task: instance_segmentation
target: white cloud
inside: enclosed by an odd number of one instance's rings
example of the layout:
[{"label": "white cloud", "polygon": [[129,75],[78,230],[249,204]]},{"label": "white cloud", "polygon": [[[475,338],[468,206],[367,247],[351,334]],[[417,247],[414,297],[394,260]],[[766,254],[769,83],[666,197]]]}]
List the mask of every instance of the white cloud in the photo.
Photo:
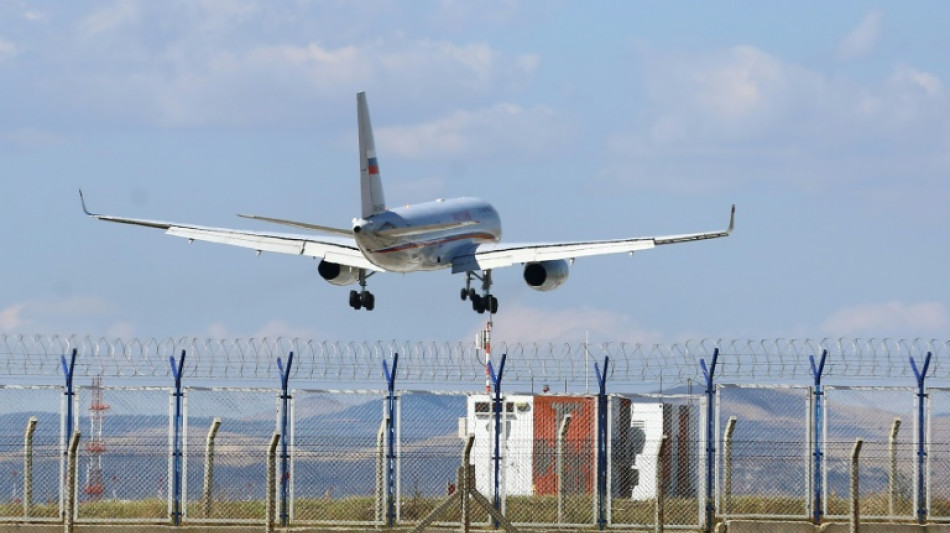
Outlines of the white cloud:
[{"label": "white cloud", "polygon": [[217,339],[223,339],[236,337],[227,326],[227,325],[222,322],[215,322],[207,327],[206,334],[208,338]]},{"label": "white cloud", "polygon": [[6,133],[0,133],[0,142],[8,143],[26,148],[35,147],[49,146],[60,142],[60,138],[51,132],[36,128],[30,127],[25,127]]},{"label": "white cloud", "polygon": [[[510,306],[505,308],[503,316],[496,319],[492,333],[492,337],[495,342],[519,343],[582,342],[589,336],[592,343],[605,341],[639,343],[659,343],[662,337],[658,331],[641,328],[630,317],[610,311],[587,306],[575,308],[550,311],[519,306]],[[473,331],[469,337],[474,339],[476,332]]]},{"label": "white cloud", "polygon": [[[239,124],[294,122],[307,115],[300,110],[339,100],[341,94],[349,94],[375,86],[391,87],[397,100],[428,103],[432,96],[449,91],[484,95],[499,87],[517,87],[533,75],[539,61],[531,55],[507,56],[482,43],[458,44],[446,41],[410,40],[400,36],[381,37],[368,42],[335,46],[318,42],[277,44],[249,39],[236,40],[234,28],[213,32],[210,37],[188,33],[177,35],[156,47],[133,32],[110,34],[106,48],[102,39],[79,44],[77,70],[63,75],[72,82],[64,84],[64,102],[132,120],[170,125]],[[113,23],[89,23],[99,32]],[[89,56],[99,59],[90,64]]]},{"label": "white cloud", "polygon": [[556,151],[563,147],[569,135],[567,127],[556,113],[546,107],[538,106],[527,109],[515,104],[498,104],[493,106],[474,111],[458,111],[433,121],[414,126],[400,127],[376,128],[375,134],[380,145],[385,145],[387,152],[407,158],[422,158],[468,156],[482,156],[501,151],[519,151],[534,155]]},{"label": "white cloud", "polygon": [[28,304],[26,303],[20,303],[0,310],[0,330],[5,331],[13,331],[18,330],[30,324],[29,320],[25,319],[22,315]]},{"label": "white cloud", "polygon": [[770,103],[765,99],[775,92],[768,90],[783,82],[785,73],[782,64],[775,58],[753,47],[743,46],[734,48],[725,61],[705,70],[696,71],[693,75],[694,82],[699,90],[695,93],[698,97],[697,103],[708,111],[727,120],[743,117],[757,112]]},{"label": "white cloud", "polygon": [[500,25],[512,22],[526,12],[535,13],[537,9],[543,8],[543,4],[529,6],[517,0],[501,0],[489,2],[473,2],[465,0],[441,0],[436,4],[436,8],[432,16],[436,23],[442,26],[450,25],[455,26],[469,27],[477,21],[487,21],[493,24]]},{"label": "white cloud", "polygon": [[904,86],[915,87],[921,90],[929,96],[937,96],[943,90],[943,84],[939,77],[934,74],[925,72],[905,65],[898,65],[888,80],[897,87]]},{"label": "white cloud", "polygon": [[895,301],[884,303],[859,305],[842,309],[836,312],[822,324],[822,329],[830,335],[847,337],[854,336],[871,336],[882,337],[889,336],[912,337],[917,335],[944,332],[950,324],[950,316],[943,304],[935,302],[926,302],[911,304]]},{"label": "white cloud", "polygon": [[[272,339],[280,337],[286,339],[313,339],[320,338],[317,331],[307,326],[294,326],[282,320],[273,319],[269,321],[259,328],[249,337],[256,338],[268,338]],[[219,339],[231,339],[242,336],[237,334],[223,322],[218,321],[209,325],[204,333],[208,338]]]},{"label": "white cloud", "polygon": [[135,0],[116,0],[110,4],[84,17],[79,23],[80,32],[87,37],[95,37],[101,34],[122,28],[138,21],[142,11],[141,6]]},{"label": "white cloud", "polygon": [[867,14],[857,27],[856,27],[839,43],[837,53],[839,59],[847,60],[854,59],[864,56],[871,52],[877,41],[880,34],[883,16],[880,10],[874,10]]},{"label": "white cloud", "polygon": [[281,337],[287,339],[296,339],[294,338],[307,339],[318,338],[315,330],[306,326],[294,326],[284,321],[278,320],[271,320],[263,326],[255,333],[254,337],[261,338],[274,338]]},{"label": "white cloud", "polygon": [[37,10],[27,10],[22,13],[23,18],[31,22],[37,22],[46,20],[47,16],[45,12]]},{"label": "white cloud", "polygon": [[128,339],[134,338],[136,333],[136,328],[132,323],[125,321],[120,321],[108,327],[106,331],[106,336],[111,338]]},{"label": "white cloud", "polygon": [[19,53],[19,49],[13,42],[0,38],[0,64],[14,57]]},{"label": "white cloud", "polygon": [[610,157],[600,175],[610,180],[681,191],[699,192],[747,182],[780,182],[812,188],[859,182],[870,184],[889,182],[899,175],[922,182],[940,182],[950,169],[946,155],[950,145],[945,126],[950,120],[950,99],[939,76],[903,64],[883,79],[862,83],[789,63],[754,47],[742,46],[719,52],[692,54],[652,53],[644,57],[647,104],[642,119],[608,137],[606,148]]},{"label": "white cloud", "polygon": [[23,302],[9,307],[0,311],[0,330],[7,331],[23,331],[26,327],[49,331],[74,329],[75,325],[94,315],[105,315],[113,310],[113,306],[104,301],[89,297],[70,297],[61,299],[40,299]]},{"label": "white cloud", "polygon": [[[801,104],[821,108],[828,105],[828,82],[822,75],[784,62],[778,58],[752,46],[738,46],[723,51],[693,55],[658,55],[647,60],[646,87],[651,109],[655,109],[657,120],[651,126],[650,141],[660,143],[693,142],[697,137],[721,140],[745,141],[778,124],[782,124],[799,112]],[[671,131],[679,134],[669,135]]]}]

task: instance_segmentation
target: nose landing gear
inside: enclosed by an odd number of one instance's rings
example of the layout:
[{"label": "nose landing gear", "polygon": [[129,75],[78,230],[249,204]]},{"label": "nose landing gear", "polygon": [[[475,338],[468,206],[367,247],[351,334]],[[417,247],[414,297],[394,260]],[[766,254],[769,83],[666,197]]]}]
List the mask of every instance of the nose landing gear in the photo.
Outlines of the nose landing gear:
[{"label": "nose landing gear", "polygon": [[[498,299],[489,293],[492,282],[491,277],[491,270],[485,270],[482,276],[472,271],[466,272],[466,282],[465,287],[461,289],[460,296],[461,300],[465,301],[467,299],[471,301],[473,310],[481,315],[487,311],[491,314],[496,314],[498,310]],[[482,281],[482,286],[483,294],[479,294],[471,285],[473,277]]]}]

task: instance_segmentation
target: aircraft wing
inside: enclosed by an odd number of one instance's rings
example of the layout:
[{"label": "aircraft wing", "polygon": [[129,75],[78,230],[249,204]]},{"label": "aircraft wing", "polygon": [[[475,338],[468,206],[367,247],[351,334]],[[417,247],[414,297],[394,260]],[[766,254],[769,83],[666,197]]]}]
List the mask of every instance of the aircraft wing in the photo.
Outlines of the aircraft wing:
[{"label": "aircraft wing", "polygon": [[472,254],[458,257],[453,260],[453,273],[477,270],[484,270],[526,263],[550,260],[571,259],[588,256],[627,253],[650,249],[660,245],[672,244],[725,237],[729,236],[734,229],[735,209],[733,204],[729,225],[726,230],[675,235],[607,240],[517,244],[498,244],[481,246]]},{"label": "aircraft wing", "polygon": [[316,238],[309,235],[287,234],[201,226],[188,224],[113,216],[89,212],[83,200],[83,209],[86,215],[104,221],[162,229],[169,235],[185,238],[191,241],[197,240],[247,248],[262,252],[280,253],[305,256],[323,259],[343,265],[375,271],[382,270],[368,261],[357,246],[354,239],[346,237],[324,237]]}]

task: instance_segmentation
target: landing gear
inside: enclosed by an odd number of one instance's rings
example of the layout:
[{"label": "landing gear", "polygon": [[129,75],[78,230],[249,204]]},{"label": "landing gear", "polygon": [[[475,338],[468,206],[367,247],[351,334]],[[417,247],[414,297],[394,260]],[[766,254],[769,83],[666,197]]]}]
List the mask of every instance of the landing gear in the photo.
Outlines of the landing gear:
[{"label": "landing gear", "polygon": [[370,272],[368,275],[365,269],[360,269],[359,274],[359,284],[361,288],[359,291],[351,290],[349,297],[349,306],[355,310],[358,310],[362,308],[371,311],[375,308],[375,296],[366,289],[366,279],[374,273]]},{"label": "landing gear", "polygon": [[[466,286],[460,291],[460,297],[463,301],[467,299],[471,301],[473,310],[481,315],[487,311],[491,314],[496,314],[498,310],[498,299],[489,293],[492,282],[491,277],[491,270],[486,270],[481,276],[472,271],[466,272]],[[482,286],[483,294],[480,295],[471,285],[473,277],[482,281]]]}]

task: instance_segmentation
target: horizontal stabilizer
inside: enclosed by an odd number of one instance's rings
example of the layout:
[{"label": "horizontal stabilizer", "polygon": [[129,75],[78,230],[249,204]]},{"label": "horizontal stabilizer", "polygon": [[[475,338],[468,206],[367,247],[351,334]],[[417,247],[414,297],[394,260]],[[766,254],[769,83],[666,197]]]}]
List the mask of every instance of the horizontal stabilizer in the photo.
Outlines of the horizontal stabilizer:
[{"label": "horizontal stabilizer", "polygon": [[344,229],[325,226],[291,220],[254,215],[244,214],[238,214],[239,217],[248,219],[257,220],[304,229],[330,234],[348,236],[352,237],[353,232],[349,229]]}]

